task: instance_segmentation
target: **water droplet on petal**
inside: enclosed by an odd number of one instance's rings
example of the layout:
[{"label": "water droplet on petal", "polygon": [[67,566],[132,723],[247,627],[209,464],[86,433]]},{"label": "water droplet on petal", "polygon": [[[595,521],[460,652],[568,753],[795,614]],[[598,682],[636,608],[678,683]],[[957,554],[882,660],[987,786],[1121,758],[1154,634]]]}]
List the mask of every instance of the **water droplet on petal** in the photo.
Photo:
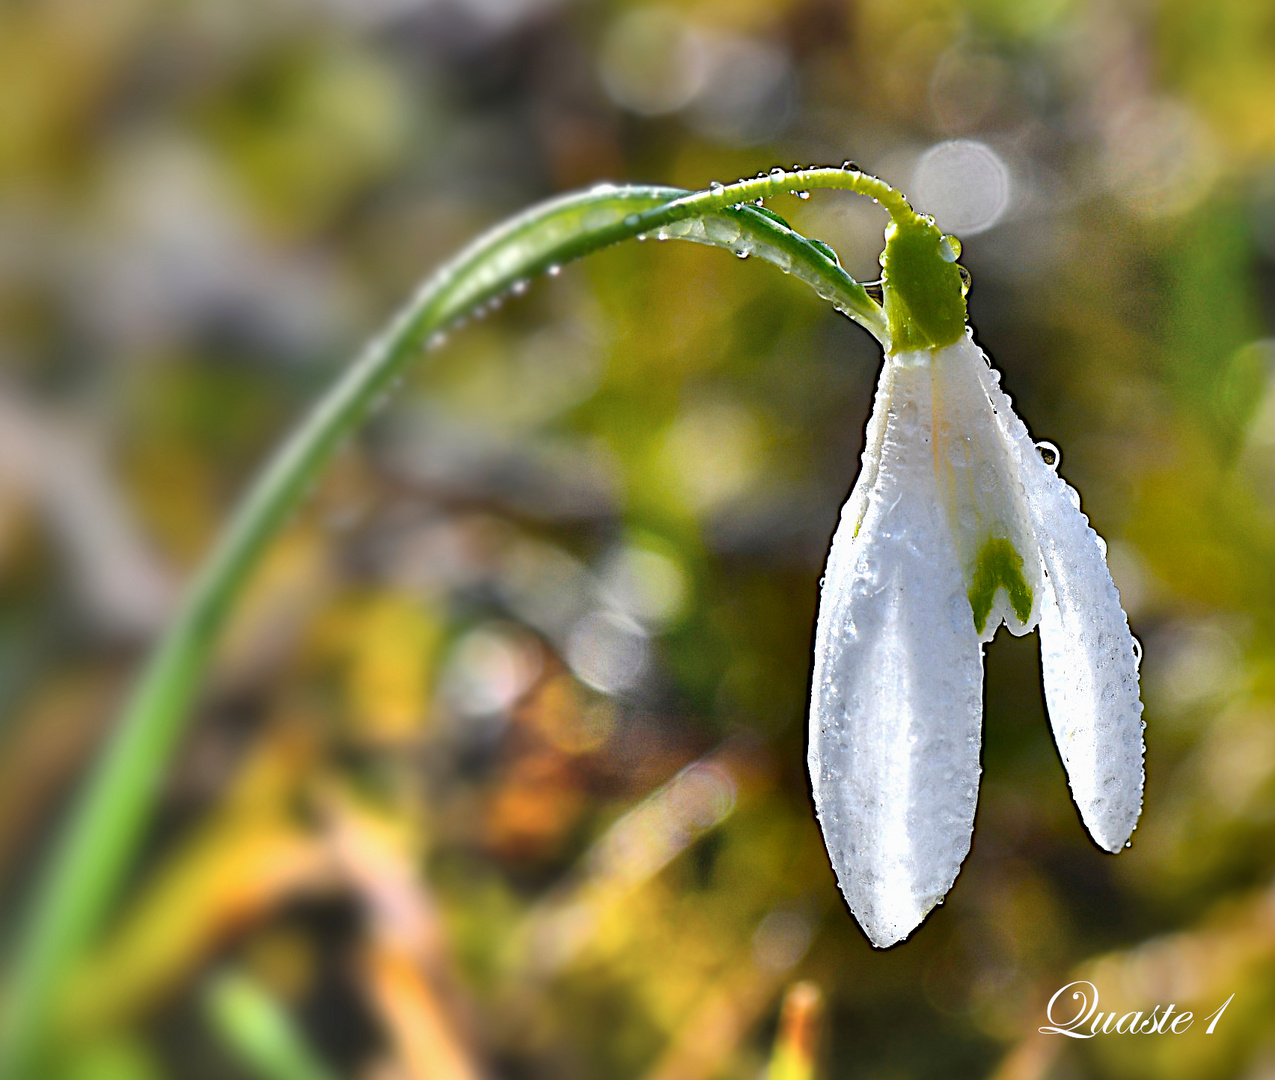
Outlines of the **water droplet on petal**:
[{"label": "water droplet on petal", "polygon": [[853,161],[848,159],[843,162],[841,168],[846,171],[855,172],[861,172],[861,168]]},{"label": "water droplet on petal", "polygon": [[1047,441],[1040,441],[1035,444],[1037,450],[1045,464],[1055,471],[1056,471],[1059,465],[1061,456],[1059,449],[1053,444]]},{"label": "water droplet on petal", "polygon": [[549,276],[554,277],[558,276],[561,272],[562,267],[558,264],[552,264],[547,267],[547,272]]}]

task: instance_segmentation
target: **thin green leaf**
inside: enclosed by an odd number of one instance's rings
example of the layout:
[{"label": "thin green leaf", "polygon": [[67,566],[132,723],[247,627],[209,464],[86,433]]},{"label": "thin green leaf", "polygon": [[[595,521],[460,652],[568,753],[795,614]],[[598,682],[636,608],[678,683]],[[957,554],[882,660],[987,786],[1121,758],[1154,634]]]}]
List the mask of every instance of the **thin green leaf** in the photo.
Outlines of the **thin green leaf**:
[{"label": "thin green leaf", "polygon": [[210,984],[204,999],[205,1013],[212,1027],[240,1060],[264,1080],[335,1080],[335,1074],[323,1064],[276,1000],[253,980],[242,974],[222,973]]},{"label": "thin green leaf", "polygon": [[135,849],[214,642],[234,602],[267,545],[316,480],[337,446],[359,426],[426,344],[478,308],[506,294],[531,277],[625,239],[645,234],[681,238],[757,255],[799,277],[883,342],[887,333],[882,310],[840,266],[816,245],[748,203],[796,189],[840,188],[870,195],[894,215],[910,210],[900,196],[881,181],[854,171],[828,168],[774,174],[693,194],[674,188],[606,185],[546,202],[492,229],[433,275],[379,337],[375,338],[290,436],[260,474],[196,578],[175,619],[154,652],[80,798],[44,878],[40,881],[7,986],[5,1015],[0,1034],[0,1076],[22,1080],[32,1076],[52,1004],[70,965],[96,928]]}]

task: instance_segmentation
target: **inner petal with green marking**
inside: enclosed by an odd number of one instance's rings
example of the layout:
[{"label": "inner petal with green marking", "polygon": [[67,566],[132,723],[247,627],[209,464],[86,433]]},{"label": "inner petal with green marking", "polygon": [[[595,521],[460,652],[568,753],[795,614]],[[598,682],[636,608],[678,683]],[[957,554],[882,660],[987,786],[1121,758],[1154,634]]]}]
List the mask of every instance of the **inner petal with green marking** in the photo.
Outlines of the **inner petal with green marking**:
[{"label": "inner petal with green marking", "polygon": [[979,374],[987,370],[980,351],[966,337],[955,344],[930,351],[933,421],[933,455],[937,484],[958,560],[963,572],[973,623],[981,640],[989,640],[1003,622],[1013,634],[1023,634],[1035,627],[1043,579],[1039,546],[1029,514],[1022,480],[1001,427],[1003,420],[985,391]]},{"label": "inner petal with green marking", "polygon": [[1025,625],[1030,619],[1033,606],[1033,590],[1023,577],[1023,559],[1010,540],[1000,537],[992,537],[985,542],[979,553],[972,583],[968,593],[975,626],[980,635],[984,633],[998,590],[1003,589],[1020,623]]}]

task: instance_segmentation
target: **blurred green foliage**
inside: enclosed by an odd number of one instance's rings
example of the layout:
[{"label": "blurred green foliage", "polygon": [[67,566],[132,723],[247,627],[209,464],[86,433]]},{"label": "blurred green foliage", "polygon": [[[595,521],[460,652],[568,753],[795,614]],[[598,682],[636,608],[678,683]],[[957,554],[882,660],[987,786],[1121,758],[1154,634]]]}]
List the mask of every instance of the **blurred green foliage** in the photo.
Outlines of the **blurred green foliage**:
[{"label": "blurred green foliage", "polygon": [[[946,905],[903,947],[874,953],[840,902],[810,808],[803,732],[814,599],[826,542],[854,474],[878,358],[872,340],[772,267],[688,245],[628,244],[541,282],[433,352],[341,459],[273,550],[230,632],[123,901],[64,995],[55,1077],[196,1080],[254,1076],[205,1010],[210,975],[230,965],[335,1075],[363,1078],[569,1077],[730,1078],[822,1076],[1258,1080],[1275,1066],[1275,343],[1275,8],[1242,0],[1115,4],[1084,0],[697,0],[663,6],[533,0],[28,1],[0,6],[0,844],[7,911],[17,913],[55,824],[175,595],[267,450],[423,274],[488,224],[551,193],[609,178],[701,187],[780,164],[854,160],[900,187],[965,241],[972,321],[1036,436],[1054,441],[1101,534],[1146,659],[1148,801],[1131,849],[1112,859],[1084,838],[1046,728],[1033,638],[989,646],[984,781],[972,853]],[[1073,1041],[1037,1034],[1052,992],[1076,977],[1098,985],[1105,1009],[1213,1008],[1236,995],[1213,1034]],[[882,217],[870,206],[819,194],[774,206],[866,280],[876,277]],[[976,140],[1006,170],[1007,199],[987,229],[961,227],[965,204],[924,170],[928,151],[953,139]]]}]

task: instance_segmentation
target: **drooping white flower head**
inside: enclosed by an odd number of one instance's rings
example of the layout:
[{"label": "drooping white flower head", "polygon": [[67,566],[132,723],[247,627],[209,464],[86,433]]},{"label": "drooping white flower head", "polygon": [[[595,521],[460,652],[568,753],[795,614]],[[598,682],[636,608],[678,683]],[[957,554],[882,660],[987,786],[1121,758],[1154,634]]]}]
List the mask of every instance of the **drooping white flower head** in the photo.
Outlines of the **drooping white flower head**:
[{"label": "drooping white flower head", "polygon": [[1079,497],[1044,460],[965,323],[964,295],[952,245],[920,217],[888,230],[883,291],[893,337],[882,368],[859,475],[832,541],[817,620],[808,765],[825,842],[846,900],[873,944],[884,948],[905,939],[949,891],[970,846],[979,779],[982,717],[982,648],[1002,622],[1019,636],[1039,626],[1045,695],[1053,731],[1083,822],[1097,844],[1113,853],[1125,846],[1141,813],[1143,749],[1137,649],[1105,561],[1105,546],[1081,512]]}]

